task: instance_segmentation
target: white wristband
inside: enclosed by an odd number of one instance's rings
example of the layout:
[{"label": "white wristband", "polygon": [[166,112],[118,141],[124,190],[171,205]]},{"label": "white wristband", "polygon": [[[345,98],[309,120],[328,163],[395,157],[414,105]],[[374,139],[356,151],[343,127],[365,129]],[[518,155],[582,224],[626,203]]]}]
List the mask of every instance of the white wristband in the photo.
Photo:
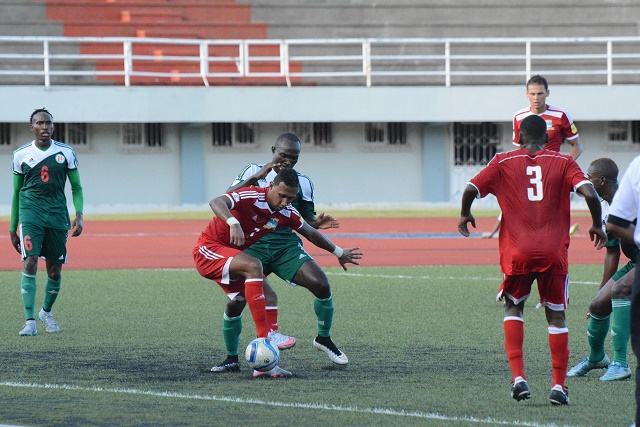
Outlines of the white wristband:
[{"label": "white wristband", "polygon": [[230,226],[234,225],[235,224],[239,224],[239,221],[234,217],[232,216],[226,220],[226,223]]},{"label": "white wristband", "polygon": [[344,252],[344,250],[336,245],[334,250],[333,253],[337,258],[341,258]]}]

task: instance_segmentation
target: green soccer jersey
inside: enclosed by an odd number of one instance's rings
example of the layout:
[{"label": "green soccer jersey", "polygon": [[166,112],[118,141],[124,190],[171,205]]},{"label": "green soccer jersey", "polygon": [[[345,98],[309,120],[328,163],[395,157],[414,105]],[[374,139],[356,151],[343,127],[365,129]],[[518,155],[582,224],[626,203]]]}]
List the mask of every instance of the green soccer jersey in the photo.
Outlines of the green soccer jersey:
[{"label": "green soccer jersey", "polygon": [[78,162],[73,148],[65,144],[52,140],[50,147],[43,151],[36,146],[34,141],[21,147],[14,151],[12,168],[14,174],[23,176],[24,182],[19,194],[19,221],[24,224],[36,224],[51,228],[68,230],[70,226],[70,221],[65,193],[65,187],[68,171],[77,168]]},{"label": "green soccer jersey", "polygon": [[[291,204],[295,207],[303,218],[315,215],[315,211],[313,191],[313,184],[308,176],[298,173],[300,187],[297,195]],[[298,236],[289,227],[281,227],[263,237],[253,245],[260,244],[284,245],[293,243],[297,245],[300,240]],[[241,172],[232,183],[232,186],[244,181],[252,176],[260,170],[264,165],[252,163],[249,163]],[[274,170],[271,170],[266,177],[256,182],[255,186],[264,188],[268,187],[270,182],[274,179],[277,174]]]}]

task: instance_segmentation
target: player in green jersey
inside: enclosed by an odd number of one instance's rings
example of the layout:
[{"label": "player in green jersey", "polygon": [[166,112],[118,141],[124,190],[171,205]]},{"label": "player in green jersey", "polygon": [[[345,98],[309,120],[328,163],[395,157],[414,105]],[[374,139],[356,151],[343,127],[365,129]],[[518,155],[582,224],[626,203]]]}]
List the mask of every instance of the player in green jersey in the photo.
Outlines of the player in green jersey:
[{"label": "player in green jersey", "polygon": [[[300,238],[287,227],[271,233],[249,247],[245,252],[259,259],[262,263],[265,276],[273,273],[289,283],[307,288],[314,296],[314,311],[316,315],[318,334],[312,343],[316,348],[322,351],[336,364],[343,365],[348,363],[347,357],[333,342],[330,335],[334,314],[334,307],[331,289],[328,279],[318,264],[304,251]],[[299,138],[290,132],[279,136],[271,149],[273,156],[271,162],[262,165],[251,163],[238,175],[229,190],[235,190],[249,185],[265,187],[282,168],[293,168],[297,163],[301,148]],[[228,300],[223,320],[223,334],[228,357],[221,363],[212,368],[211,372],[234,372],[239,370],[238,357],[238,342],[241,330],[241,313],[246,301]],[[340,225],[334,218],[322,213],[316,216],[313,198],[313,184],[307,176],[299,174],[300,188],[297,196],[292,204],[308,224],[317,229],[326,228],[336,228]],[[267,315],[273,329],[277,331],[277,295],[265,279],[264,290],[267,306]],[[292,348],[295,343],[295,338],[280,334],[283,338],[276,343],[280,349]],[[261,374],[254,371],[254,376]]]},{"label": "player in green jersey", "polygon": [[[26,319],[25,327],[19,332],[19,336],[36,336],[37,332],[34,312],[36,291],[36,278],[39,256],[46,260],[47,277],[43,306],[39,313],[39,318],[44,323],[46,332],[60,332],[60,328],[52,317],[51,310],[60,290],[62,264],[67,263],[66,242],[69,230],[73,229],[72,236],[79,236],[83,229],[83,195],[78,168],[78,162],[73,148],[52,139],[54,126],[53,117],[45,108],[34,110],[30,117],[30,125],[35,137],[33,141],[14,151],[12,168],[14,179],[10,229],[10,237],[12,245],[22,256],[23,264],[21,290]],[[76,212],[75,220],[71,224],[65,195],[65,187],[67,176],[71,185],[73,202]],[[20,223],[20,235],[17,234]]]}]

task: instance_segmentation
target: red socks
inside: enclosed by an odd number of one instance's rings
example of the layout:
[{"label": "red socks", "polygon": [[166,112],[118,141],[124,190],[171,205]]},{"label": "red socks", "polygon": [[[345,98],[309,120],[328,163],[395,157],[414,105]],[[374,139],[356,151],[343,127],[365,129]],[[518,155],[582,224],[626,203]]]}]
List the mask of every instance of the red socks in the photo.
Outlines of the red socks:
[{"label": "red socks", "polygon": [[506,316],[503,323],[505,339],[504,345],[509,364],[512,374],[512,380],[518,377],[526,378],[524,371],[523,349],[524,331],[524,322],[521,318],[514,316]]},{"label": "red socks", "polygon": [[548,329],[549,333],[549,345],[551,354],[553,386],[554,385],[560,384],[564,389],[570,351],[568,346],[569,336],[567,328],[558,328],[550,325]]},{"label": "red socks", "polygon": [[267,320],[266,305],[263,288],[263,278],[256,278],[254,279],[245,279],[245,296],[255,324],[258,337],[268,337],[271,328]]}]

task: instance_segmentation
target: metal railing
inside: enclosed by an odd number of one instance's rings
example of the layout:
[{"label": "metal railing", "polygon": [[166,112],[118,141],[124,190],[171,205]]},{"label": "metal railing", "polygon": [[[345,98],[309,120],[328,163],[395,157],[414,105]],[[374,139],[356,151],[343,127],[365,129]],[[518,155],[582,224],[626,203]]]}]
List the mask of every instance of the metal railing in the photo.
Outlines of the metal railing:
[{"label": "metal railing", "polygon": [[482,38],[395,38],[220,40],[188,39],[102,37],[26,37],[0,36],[0,84],[55,84],[80,84],[85,83],[134,85],[139,84],[224,84],[233,81],[240,84],[248,80],[253,84],[281,82],[290,86],[295,84],[354,85],[406,85],[419,84],[453,86],[459,84],[520,84],[533,74],[564,77],[568,79],[598,84],[640,84],[640,37]]}]

